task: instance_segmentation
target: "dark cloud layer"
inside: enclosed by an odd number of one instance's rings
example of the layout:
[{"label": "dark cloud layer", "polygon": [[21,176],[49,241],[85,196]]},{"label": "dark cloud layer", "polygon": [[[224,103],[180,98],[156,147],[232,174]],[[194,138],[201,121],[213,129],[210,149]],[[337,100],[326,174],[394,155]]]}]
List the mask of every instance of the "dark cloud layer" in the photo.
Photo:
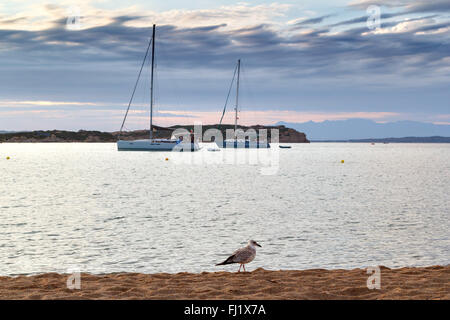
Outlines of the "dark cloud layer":
[{"label": "dark cloud layer", "polygon": [[359,0],[361,1],[356,1],[350,4],[351,7],[353,7],[365,10],[369,5],[377,5],[382,6],[399,8],[409,13],[444,13],[450,11],[450,2],[447,0],[417,0],[413,1],[409,0],[399,0],[395,1],[389,0]]},{"label": "dark cloud layer", "polygon": [[[401,26],[409,12],[422,13],[423,17],[411,16],[409,27],[401,31],[372,33],[364,24],[368,17],[362,16],[325,25],[331,14],[309,19],[283,29],[273,24],[264,24],[238,29],[232,29],[223,24],[189,28],[172,25],[157,25],[157,65],[165,70],[163,77],[168,74],[180,79],[179,87],[186,92],[182,103],[198,106],[202,103],[204,108],[219,106],[229,84],[235,62],[239,58],[243,59],[245,67],[257,74],[252,81],[261,98],[257,101],[262,105],[280,106],[285,105],[296,106],[302,104],[314,107],[338,109],[351,106],[355,110],[386,111],[386,105],[421,110],[423,104],[440,112],[448,107],[448,91],[443,90],[449,82],[450,32],[437,32],[449,27],[449,21],[433,10],[446,10],[446,4],[439,1],[430,6],[425,2],[417,2],[414,6],[403,4],[397,13],[382,13],[382,31]],[[113,101],[125,104],[151,36],[151,26],[142,28],[130,27],[128,23],[148,17],[136,15],[116,16],[111,23],[78,31],[66,30],[66,18],[57,20],[52,28],[38,31],[8,30],[0,28],[0,84],[4,95],[25,96],[29,99],[83,101]],[[175,84],[175,80],[161,84],[161,88],[169,88]],[[432,89],[416,90],[427,86]]]},{"label": "dark cloud layer", "polygon": [[[303,32],[288,35],[268,25],[262,25],[230,31],[225,29],[225,24],[194,28],[182,28],[170,25],[157,26],[159,62],[167,66],[192,69],[199,68],[229,68],[231,62],[239,57],[245,59],[246,63],[256,68],[277,68],[291,72],[296,69],[319,75],[340,72],[350,73],[355,72],[361,73],[371,69],[371,65],[358,64],[356,68],[352,68],[352,61],[370,59],[372,65],[376,60],[379,70],[400,71],[409,64],[404,58],[416,56],[427,60],[427,56],[433,57],[435,63],[449,56],[450,44],[448,33],[417,35],[418,31],[425,32],[448,27],[448,21],[414,28],[404,32],[380,34],[366,34],[369,30],[364,27],[353,28],[337,33],[329,33],[330,29],[318,28],[308,33]],[[121,16],[115,18],[111,24],[78,31],[66,30],[64,20],[59,21],[54,28],[40,31],[28,31],[0,30],[0,43],[5,50],[0,51],[2,58],[18,62],[23,58],[27,64],[33,61],[46,61],[51,64],[66,63],[96,63],[118,61],[135,63],[141,59],[151,33],[151,28],[134,28],[123,24],[141,17]],[[362,21],[363,17],[340,22],[334,25],[349,25]],[[395,26],[402,21],[383,23],[383,27]],[[388,19],[397,15],[393,14],[383,16]],[[427,69],[422,72],[434,72]]]},{"label": "dark cloud layer", "polygon": [[[367,15],[365,16],[363,16],[347,20],[342,21],[331,25],[331,27],[347,25],[355,24],[360,23],[364,23],[366,22],[368,18]],[[401,12],[399,13],[388,13],[380,14],[380,19],[384,20],[385,19],[389,19],[394,17],[403,16],[407,14],[406,12]]]},{"label": "dark cloud layer", "polygon": [[328,15],[324,15],[319,17],[307,19],[300,22],[296,23],[296,26],[302,26],[306,25],[317,24],[323,22],[325,19],[330,17],[334,15],[329,14]]}]

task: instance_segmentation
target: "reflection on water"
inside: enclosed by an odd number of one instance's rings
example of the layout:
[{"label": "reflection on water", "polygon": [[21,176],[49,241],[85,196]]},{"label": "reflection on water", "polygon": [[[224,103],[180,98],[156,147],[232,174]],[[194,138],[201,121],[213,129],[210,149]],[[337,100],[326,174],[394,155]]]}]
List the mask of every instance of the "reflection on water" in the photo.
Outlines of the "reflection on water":
[{"label": "reflection on water", "polygon": [[[375,265],[395,266],[449,264],[450,239],[449,235],[450,145],[440,144],[301,144],[279,151],[280,166],[276,175],[262,175],[259,166],[254,164],[184,164],[172,160],[170,153],[132,152],[116,152],[116,144],[0,144],[0,165],[2,180],[0,187],[0,252],[2,262],[0,274],[40,273],[49,271],[64,272],[76,266],[84,272],[161,272],[234,270],[236,266],[213,267],[230,253],[251,238],[263,244],[250,268],[262,267],[269,269],[347,268]],[[222,157],[221,153],[237,151],[208,152],[206,147],[198,153],[186,157]]]}]

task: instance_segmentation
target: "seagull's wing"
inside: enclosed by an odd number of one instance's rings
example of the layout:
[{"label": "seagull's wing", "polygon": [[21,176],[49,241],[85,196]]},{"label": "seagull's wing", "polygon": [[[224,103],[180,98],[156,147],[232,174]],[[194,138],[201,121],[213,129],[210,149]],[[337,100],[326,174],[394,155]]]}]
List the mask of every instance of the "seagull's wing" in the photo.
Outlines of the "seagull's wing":
[{"label": "seagull's wing", "polygon": [[233,261],[237,263],[240,263],[245,262],[252,258],[253,257],[255,253],[252,249],[248,247],[244,247],[244,248],[239,249],[234,253],[233,257]]},{"label": "seagull's wing", "polygon": [[237,249],[234,253],[223,262],[216,265],[222,265],[235,263],[239,263],[243,261],[245,261],[250,257],[252,256],[253,252],[252,252],[246,247],[238,249]]}]

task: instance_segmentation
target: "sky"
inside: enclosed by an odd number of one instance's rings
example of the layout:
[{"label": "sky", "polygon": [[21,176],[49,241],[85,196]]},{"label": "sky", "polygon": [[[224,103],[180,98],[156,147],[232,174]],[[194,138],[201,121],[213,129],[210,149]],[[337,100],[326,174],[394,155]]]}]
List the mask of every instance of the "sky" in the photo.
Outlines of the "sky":
[{"label": "sky", "polygon": [[[151,35],[152,24],[156,24],[155,125],[189,124],[197,122],[212,124],[219,121],[237,60],[242,60],[239,112],[239,122],[243,124],[273,124],[279,121],[298,122],[362,118],[382,122],[409,120],[450,125],[450,0],[362,0],[250,1],[189,1],[173,0],[157,1],[89,0],[67,1],[0,0],[0,130],[119,130]],[[149,66],[146,62],[125,127],[129,130],[149,128]],[[233,123],[234,87],[224,122]]]}]

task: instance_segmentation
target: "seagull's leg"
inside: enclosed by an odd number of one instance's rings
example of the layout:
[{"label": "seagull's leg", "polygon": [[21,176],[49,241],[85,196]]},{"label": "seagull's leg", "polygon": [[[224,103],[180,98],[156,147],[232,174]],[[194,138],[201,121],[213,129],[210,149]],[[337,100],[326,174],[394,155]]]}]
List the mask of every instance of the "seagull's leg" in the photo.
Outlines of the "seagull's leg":
[{"label": "seagull's leg", "polygon": [[239,267],[238,271],[239,273],[242,266],[242,264],[240,264],[240,267]]},{"label": "seagull's leg", "polygon": [[242,267],[243,265],[244,272],[246,272],[245,265],[243,263]]}]

